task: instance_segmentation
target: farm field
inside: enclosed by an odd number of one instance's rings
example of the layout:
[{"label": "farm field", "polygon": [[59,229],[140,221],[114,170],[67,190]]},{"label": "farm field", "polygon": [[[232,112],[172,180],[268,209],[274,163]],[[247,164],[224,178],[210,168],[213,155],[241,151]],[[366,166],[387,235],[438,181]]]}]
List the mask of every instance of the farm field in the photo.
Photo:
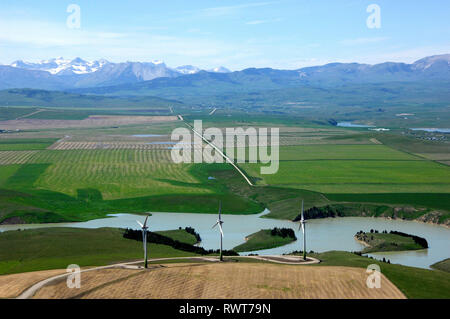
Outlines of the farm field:
[{"label": "farm field", "polygon": [[137,116],[103,115],[91,115],[87,118],[79,120],[51,119],[44,119],[24,118],[2,121],[0,123],[0,129],[7,130],[31,130],[63,128],[75,128],[98,127],[138,124],[149,124],[159,122],[177,121],[178,120],[176,116]]},{"label": "farm field", "polygon": [[[33,132],[22,131],[0,136],[0,190],[1,204],[0,221],[17,216],[23,221],[33,222],[78,221],[102,217],[107,213],[116,212],[174,211],[185,212],[215,212],[218,199],[226,199],[225,213],[256,213],[267,207],[272,211],[267,217],[293,219],[300,198],[305,199],[305,208],[327,205],[336,202],[360,202],[386,204],[419,205],[440,209],[448,209],[449,172],[447,167],[421,156],[414,155],[411,149],[397,149],[405,140],[379,138],[384,135],[302,123],[303,126],[289,126],[289,122],[267,123],[264,117],[241,123],[225,117],[205,121],[204,127],[213,126],[226,127],[241,124],[245,127],[280,125],[280,169],[277,174],[260,176],[258,164],[239,164],[248,174],[256,178],[258,187],[248,188],[228,164],[173,164],[171,157],[170,133],[173,128],[182,125],[181,121],[131,124],[116,127],[48,128]],[[414,150],[437,151],[441,159],[446,153],[442,147],[426,148],[418,144]],[[416,196],[394,196],[389,194],[420,194]],[[46,111],[29,116],[45,116]],[[372,198],[375,194],[387,194],[383,197]],[[369,194],[371,198],[364,198],[364,194]],[[438,194],[432,198],[426,195]]]},{"label": "farm field", "polygon": [[57,140],[55,139],[36,138],[38,139],[0,139],[0,151],[15,151],[28,150],[26,151],[33,150],[40,150],[45,149],[54,143]]},{"label": "farm field", "polygon": [[383,145],[316,145],[314,146],[293,146],[280,148],[280,163],[279,170],[276,174],[263,176],[259,174],[260,164],[242,164],[243,168],[251,175],[261,179],[260,183],[279,186],[306,189],[326,193],[353,193],[430,192],[450,192],[450,170],[444,166],[418,157],[394,150]]},{"label": "farm field", "polygon": [[[283,299],[336,298],[340,299],[351,298],[369,299],[374,298],[404,298],[403,294],[388,280],[384,276],[382,289],[367,289],[365,284],[366,274],[363,269],[344,267],[296,267],[280,265],[253,263],[184,264],[167,264],[163,267],[150,268],[146,271],[124,270],[104,270],[89,272],[83,275],[84,284],[80,290],[68,289],[64,282],[57,283],[44,287],[38,291],[34,298],[87,298],[91,299],[104,298],[179,298],[194,299],[213,298],[236,299],[250,298],[254,299],[269,298]],[[110,280],[115,277],[115,281]]]}]

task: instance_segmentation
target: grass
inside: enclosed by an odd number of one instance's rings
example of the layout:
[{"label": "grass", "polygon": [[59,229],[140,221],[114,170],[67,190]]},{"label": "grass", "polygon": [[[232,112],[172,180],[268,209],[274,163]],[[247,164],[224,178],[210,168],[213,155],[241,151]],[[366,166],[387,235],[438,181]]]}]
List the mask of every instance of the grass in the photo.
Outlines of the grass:
[{"label": "grass", "polygon": [[[36,186],[39,182],[41,177],[49,170],[50,164],[27,164],[25,165],[11,165],[0,166],[0,203],[5,207],[0,212],[0,222],[12,218],[20,218],[20,222],[32,223],[47,222],[82,221],[103,217],[109,213],[141,213],[149,211],[205,213],[216,213],[219,200],[223,201],[223,213],[233,213],[248,214],[261,212],[263,208],[261,203],[232,192],[222,184],[208,179],[211,170],[220,170],[232,175],[237,173],[224,164],[213,165],[205,164],[192,165],[189,171],[185,172],[186,176],[194,180],[198,179],[202,183],[184,183],[174,180],[167,180],[161,181],[155,178],[155,183],[160,182],[160,189],[153,192],[150,186],[146,197],[130,191],[135,184],[129,185],[125,184],[120,187],[130,187],[127,191],[128,197],[124,198],[105,199],[103,192],[109,185],[101,185],[101,178],[98,174],[96,180],[100,186],[100,190],[87,183],[83,184],[82,180],[78,182],[78,187],[87,187],[72,189],[71,195],[63,193],[59,187],[50,187],[46,189]],[[121,181],[121,175],[114,175],[104,178],[105,182],[114,178],[118,185]],[[62,177],[58,185],[71,187]],[[67,172],[62,172],[76,179],[76,172],[71,171]],[[151,183],[153,176],[145,175],[139,178],[147,178],[147,182]],[[183,193],[184,188],[188,191]],[[201,190],[206,188],[207,192]]]},{"label": "grass", "polygon": [[28,150],[26,151],[35,150],[41,150],[45,149],[54,143],[57,139],[48,138],[26,139],[18,139],[0,139],[0,151],[21,151]]},{"label": "grass", "polygon": [[197,239],[196,238],[193,234],[189,233],[184,229],[175,229],[177,230],[157,231],[156,233],[163,235],[177,241],[188,244],[193,245],[197,243]]},{"label": "grass", "polygon": [[401,236],[396,234],[384,233],[364,233],[366,239],[361,239],[362,237],[358,234],[358,239],[363,241],[369,246],[361,252],[366,253],[385,251],[396,251],[419,250],[424,248],[418,244],[414,242],[413,238]]},{"label": "grass", "polygon": [[283,246],[296,240],[290,237],[272,236],[270,229],[264,229],[252,234],[248,236],[246,242],[233,248],[237,252],[245,252],[254,251],[273,248]]},{"label": "grass", "polygon": [[367,186],[372,186],[371,191],[376,192],[402,192],[402,185],[410,192],[450,192],[450,168],[428,161],[394,161],[380,160],[372,161],[364,160],[344,161],[322,160],[312,161],[281,161],[278,172],[272,175],[260,175],[261,164],[241,164],[248,173],[261,179],[264,184],[307,189],[325,193],[367,193]]},{"label": "grass", "polygon": [[[296,161],[319,160],[423,160],[422,158],[398,151],[384,145],[346,145],[324,144],[318,144],[314,145],[299,145],[281,146],[279,150],[279,157],[281,161]],[[320,132],[313,132],[312,136],[320,136]],[[247,148],[246,153],[248,159],[248,150]]]},{"label": "grass", "polygon": [[446,210],[450,211],[450,193],[395,193],[363,194],[338,194],[324,194],[330,201],[349,202],[357,202],[376,203],[399,204],[405,204],[414,205]]},{"label": "grass", "polygon": [[450,258],[446,258],[448,259],[443,260],[432,265],[431,266],[432,268],[443,271],[450,273]]},{"label": "grass", "polygon": [[[64,269],[71,264],[76,264],[80,266],[98,266],[116,262],[143,258],[143,252],[142,243],[137,241],[123,238],[122,234],[123,230],[114,228],[87,229],[75,228],[59,228],[52,228],[33,229],[18,231],[8,231],[0,233],[0,275],[48,269]],[[192,256],[192,253],[176,250],[169,246],[153,244],[148,244],[149,258],[184,256]]]},{"label": "grass", "polygon": [[319,265],[330,266],[336,266],[359,267],[366,268],[371,264],[379,264],[382,273],[405,294],[407,298],[422,299],[426,299],[430,298],[437,299],[450,299],[450,274],[439,270],[430,270],[394,264],[383,263],[366,257],[362,257],[349,252],[337,251],[331,251],[318,254],[309,254],[312,256],[318,258],[322,261]]},{"label": "grass", "polygon": [[136,197],[150,195],[185,194],[206,194],[215,192],[204,187],[197,178],[190,173],[193,164],[173,164],[168,159],[168,152],[162,151],[130,150],[91,150],[43,151],[35,154],[29,162],[50,164],[35,183],[35,188],[41,188],[63,193],[72,196],[77,195],[77,189],[91,188],[98,189],[105,199],[114,199]]}]

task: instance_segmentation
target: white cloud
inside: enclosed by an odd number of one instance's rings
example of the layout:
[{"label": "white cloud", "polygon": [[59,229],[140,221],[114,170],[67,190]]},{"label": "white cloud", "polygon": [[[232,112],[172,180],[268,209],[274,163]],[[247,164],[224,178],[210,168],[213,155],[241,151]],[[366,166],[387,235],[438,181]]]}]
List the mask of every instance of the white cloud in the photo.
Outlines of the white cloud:
[{"label": "white cloud", "polygon": [[269,20],[255,20],[246,22],[247,25],[256,25],[268,23],[281,21],[281,19],[273,19]]},{"label": "white cloud", "polygon": [[388,37],[370,37],[366,38],[363,38],[347,39],[340,42],[341,44],[346,45],[361,45],[373,43],[377,43],[385,41],[389,39]]},{"label": "white cloud", "polygon": [[234,14],[244,9],[265,6],[273,4],[277,2],[256,2],[252,3],[247,3],[238,5],[228,6],[213,7],[209,8],[201,9],[200,12],[201,15],[209,17],[215,17]]}]

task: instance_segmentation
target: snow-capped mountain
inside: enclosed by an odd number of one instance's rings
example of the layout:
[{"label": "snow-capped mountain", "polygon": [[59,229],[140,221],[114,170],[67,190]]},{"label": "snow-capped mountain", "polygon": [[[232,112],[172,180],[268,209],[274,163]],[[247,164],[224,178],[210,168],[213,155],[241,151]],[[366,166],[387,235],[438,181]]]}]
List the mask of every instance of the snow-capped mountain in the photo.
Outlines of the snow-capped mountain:
[{"label": "snow-capped mountain", "polygon": [[211,69],[207,70],[208,72],[219,73],[228,73],[232,72],[228,69],[222,66],[219,67],[218,67]]},{"label": "snow-capped mountain", "polygon": [[185,74],[193,74],[197,73],[202,70],[201,69],[197,67],[190,65],[185,65],[181,66],[174,68],[174,70],[180,73]]},{"label": "snow-capped mountain", "polygon": [[[411,82],[430,81],[448,81],[450,77],[450,54],[426,57],[411,64],[388,62],[373,65],[354,63],[332,63],[320,66],[315,66],[292,70],[279,70],[268,68],[251,68],[240,71],[232,72],[223,67],[206,70],[190,65],[171,68],[161,61],[143,62],[129,62],[115,63],[102,60],[89,62],[79,58],[68,60],[61,58],[47,60],[35,63],[16,61],[10,65],[0,65],[0,89],[15,88],[27,88],[60,90],[122,86],[124,91],[129,91],[134,85],[139,86],[176,87],[197,84],[198,86],[211,85],[216,81],[221,85],[225,82],[238,83],[242,77],[265,85],[270,82],[277,88],[283,85],[290,86],[307,84],[312,85],[326,85],[361,83]],[[148,82],[141,85],[140,82]]]},{"label": "snow-capped mountain", "polygon": [[[55,75],[62,75],[85,74],[97,72],[107,65],[108,73],[113,69],[123,69],[124,66],[129,65],[139,73],[138,77],[142,80],[150,80],[157,77],[175,76],[174,72],[180,75],[199,73],[198,72],[203,70],[191,65],[185,65],[174,68],[167,67],[163,61],[158,60],[154,60],[150,62],[133,62],[113,63],[103,59],[94,61],[87,61],[78,57],[72,60],[66,59],[60,57],[47,60],[43,60],[36,63],[19,60],[13,62],[10,66],[23,69],[45,71]],[[219,73],[227,73],[231,71],[221,66],[205,71]],[[154,70],[156,74],[152,74]]]},{"label": "snow-capped mountain", "polygon": [[43,60],[37,63],[25,62],[21,60],[16,61],[11,64],[12,68],[13,67],[31,70],[37,70],[44,71],[48,72],[52,74],[63,75],[79,74],[83,74],[95,72],[101,68],[109,62],[105,60],[101,60],[89,62],[77,57],[76,59],[70,60],[60,57],[48,60]]}]

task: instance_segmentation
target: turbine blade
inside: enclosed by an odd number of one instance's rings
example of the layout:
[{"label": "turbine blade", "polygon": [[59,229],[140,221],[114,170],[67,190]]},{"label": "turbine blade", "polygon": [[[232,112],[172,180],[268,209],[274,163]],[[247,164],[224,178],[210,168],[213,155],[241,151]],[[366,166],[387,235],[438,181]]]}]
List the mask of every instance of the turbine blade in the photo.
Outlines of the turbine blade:
[{"label": "turbine blade", "polygon": [[302,223],[300,221],[298,230],[300,230],[302,227]]},{"label": "turbine blade", "polygon": [[149,215],[147,215],[144,222],[144,226],[142,227],[146,227],[147,222]]},{"label": "turbine blade", "polygon": [[221,201],[219,201],[219,220],[221,220]]},{"label": "turbine blade", "polygon": [[137,220],[136,221],[140,226],[142,228],[145,226],[140,222]]},{"label": "turbine blade", "polygon": [[218,223],[220,232],[221,232],[221,236],[224,237],[224,235],[222,227],[220,223]]},{"label": "turbine blade", "polygon": [[305,228],[303,223],[301,224],[302,232],[304,233],[305,232]]},{"label": "turbine blade", "polygon": [[219,223],[218,220],[212,227],[212,229],[216,227]]}]

